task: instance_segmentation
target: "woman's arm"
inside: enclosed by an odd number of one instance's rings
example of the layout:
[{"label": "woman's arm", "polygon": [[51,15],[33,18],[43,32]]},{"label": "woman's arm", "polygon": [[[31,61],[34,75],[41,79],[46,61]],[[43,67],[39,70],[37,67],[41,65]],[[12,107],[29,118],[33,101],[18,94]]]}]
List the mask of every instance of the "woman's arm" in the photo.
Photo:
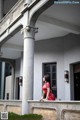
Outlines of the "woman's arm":
[{"label": "woman's arm", "polygon": [[41,100],[45,98],[45,92],[43,91],[42,95]]},{"label": "woman's arm", "polygon": [[45,92],[43,90],[42,96],[40,100],[40,101],[44,101],[45,97]]},{"label": "woman's arm", "polygon": [[48,101],[50,90],[50,88],[47,88],[47,93],[46,98]]}]

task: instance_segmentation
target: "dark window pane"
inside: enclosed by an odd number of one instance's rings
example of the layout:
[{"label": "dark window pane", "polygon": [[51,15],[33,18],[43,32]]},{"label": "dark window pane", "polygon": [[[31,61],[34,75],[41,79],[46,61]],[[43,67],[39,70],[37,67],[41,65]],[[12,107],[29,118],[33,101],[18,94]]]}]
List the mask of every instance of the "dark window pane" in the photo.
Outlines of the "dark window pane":
[{"label": "dark window pane", "polygon": [[56,72],[56,66],[52,66],[52,72]]},{"label": "dark window pane", "polygon": [[44,68],[45,73],[51,72],[50,71],[50,66],[49,65],[45,65],[45,70]]},{"label": "dark window pane", "polygon": [[5,76],[7,76],[11,75],[12,70],[12,66],[8,63],[6,63],[5,66]]},{"label": "dark window pane", "polygon": [[56,80],[52,80],[52,87],[56,87]]},{"label": "dark window pane", "polygon": [[56,79],[56,73],[52,73],[52,79]]}]

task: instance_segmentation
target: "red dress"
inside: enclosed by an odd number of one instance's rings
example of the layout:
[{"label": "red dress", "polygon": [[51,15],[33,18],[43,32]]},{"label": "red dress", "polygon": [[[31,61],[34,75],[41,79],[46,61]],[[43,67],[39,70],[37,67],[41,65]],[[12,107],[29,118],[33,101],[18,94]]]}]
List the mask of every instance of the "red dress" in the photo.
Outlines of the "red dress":
[{"label": "red dress", "polygon": [[[48,82],[44,84],[42,88],[43,92],[44,90],[45,95],[47,95],[47,88],[50,88],[50,83]],[[52,92],[51,89],[48,97],[48,100],[55,100],[55,96]]]}]

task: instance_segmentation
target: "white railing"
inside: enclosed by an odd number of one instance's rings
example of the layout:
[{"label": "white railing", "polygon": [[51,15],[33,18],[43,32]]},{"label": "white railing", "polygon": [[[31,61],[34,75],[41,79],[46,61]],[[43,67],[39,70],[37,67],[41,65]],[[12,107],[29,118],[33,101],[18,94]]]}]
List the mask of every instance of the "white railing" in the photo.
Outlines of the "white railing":
[{"label": "white railing", "polygon": [[0,36],[2,34],[11,26],[19,19],[22,14],[22,11],[26,8],[24,0],[19,0],[12,8],[2,19],[0,22]]},{"label": "white railing", "polygon": [[52,101],[54,102],[50,101],[41,102],[39,101],[28,101],[29,113],[43,114],[42,115],[44,120],[80,120],[80,101]]},{"label": "white railing", "polygon": [[5,111],[9,112],[13,112],[17,114],[21,114],[22,110],[21,105],[22,107],[22,101],[18,100],[0,100],[0,112],[5,112]]}]

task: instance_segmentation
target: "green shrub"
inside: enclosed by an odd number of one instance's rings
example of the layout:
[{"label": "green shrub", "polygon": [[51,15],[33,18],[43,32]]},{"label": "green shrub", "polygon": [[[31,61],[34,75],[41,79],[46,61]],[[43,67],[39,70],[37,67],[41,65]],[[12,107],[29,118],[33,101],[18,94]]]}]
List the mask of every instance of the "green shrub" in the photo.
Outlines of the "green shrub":
[{"label": "green shrub", "polygon": [[42,120],[42,115],[36,114],[30,114],[20,115],[10,112],[9,112],[8,116],[8,120]]}]

